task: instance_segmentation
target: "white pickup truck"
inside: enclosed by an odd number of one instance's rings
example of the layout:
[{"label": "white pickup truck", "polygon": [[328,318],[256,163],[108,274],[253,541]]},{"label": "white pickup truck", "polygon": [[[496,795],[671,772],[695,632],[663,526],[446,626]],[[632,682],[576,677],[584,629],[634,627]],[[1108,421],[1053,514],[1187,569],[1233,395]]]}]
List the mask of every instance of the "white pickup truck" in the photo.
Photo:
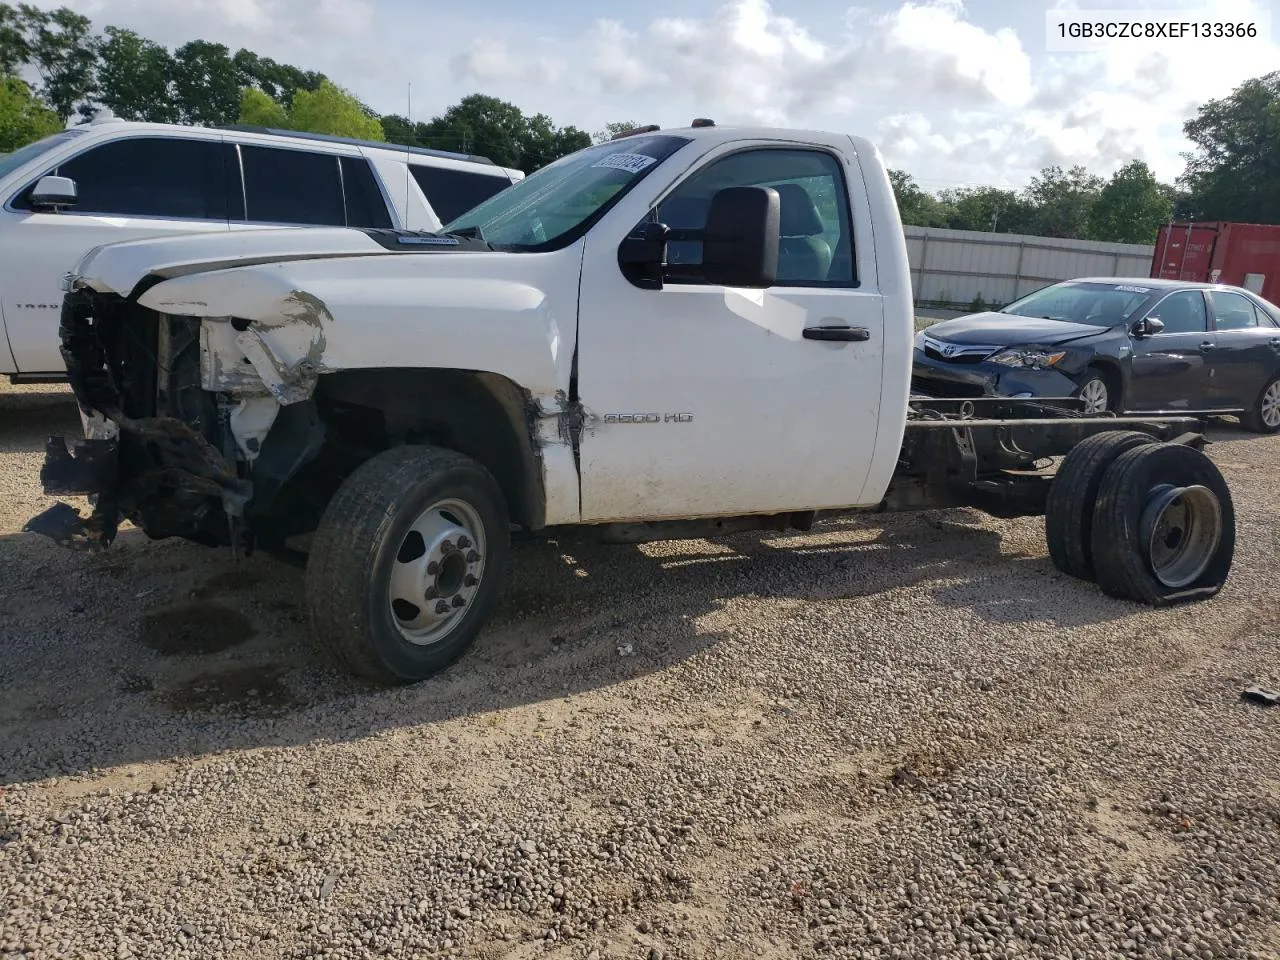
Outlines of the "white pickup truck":
[{"label": "white pickup truck", "polygon": [[473,642],[499,591],[513,531],[536,535],[583,524],[611,540],[675,539],[757,528],[805,528],[831,514],[969,505],[1003,516],[1043,514],[1054,564],[1116,595],[1152,604],[1214,595],[1229,576],[1236,531],[1229,489],[1203,452],[1199,420],[1084,416],[1077,400],[929,400],[910,395],[914,312],[903,231],[882,157],[868,140],[839,134],[771,129],[726,129],[698,120],[689,129],[640,128],[544,167],[433,233],[371,229],[288,230],[156,239],[107,245],[87,254],[67,278],[60,347],[85,421],[82,441],[51,437],[42,478],[47,493],[91,495],[91,517],[60,504],[27,525],[64,543],[110,544],[123,518],[155,538],[181,536],[200,543],[293,556],[298,539],[308,540],[306,588],[312,634],[349,669],[384,682],[413,682],[449,666]]}]

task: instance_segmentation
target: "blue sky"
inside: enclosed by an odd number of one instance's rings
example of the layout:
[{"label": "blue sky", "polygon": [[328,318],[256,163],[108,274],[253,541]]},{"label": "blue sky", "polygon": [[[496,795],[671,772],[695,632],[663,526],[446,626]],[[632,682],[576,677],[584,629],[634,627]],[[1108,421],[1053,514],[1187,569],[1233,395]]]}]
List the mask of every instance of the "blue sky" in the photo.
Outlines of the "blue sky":
[{"label": "blue sky", "polygon": [[862,0],[659,0],[613,5],[585,0],[452,0],[60,0],[97,21],[128,27],[171,46],[199,36],[324,72],[382,112],[405,112],[406,86],[412,82],[414,119],[426,119],[467,93],[485,92],[592,132],[613,119],[681,126],[697,115],[727,122],[830,128],[872,137],[892,165],[904,168],[930,189],[979,183],[1021,187],[1042,165],[1081,163],[1104,176],[1134,157],[1146,160],[1164,180],[1181,173],[1182,123],[1207,98],[1227,95],[1239,82],[1280,66],[1280,47],[1273,36],[1251,44],[1225,41],[1139,49],[1119,41],[1095,53],[1050,54],[1045,51],[1045,10],[1049,5],[1099,9],[1185,9],[1201,17],[1238,19],[1273,9],[1276,0],[1163,0],[1141,3],[1130,0]]}]

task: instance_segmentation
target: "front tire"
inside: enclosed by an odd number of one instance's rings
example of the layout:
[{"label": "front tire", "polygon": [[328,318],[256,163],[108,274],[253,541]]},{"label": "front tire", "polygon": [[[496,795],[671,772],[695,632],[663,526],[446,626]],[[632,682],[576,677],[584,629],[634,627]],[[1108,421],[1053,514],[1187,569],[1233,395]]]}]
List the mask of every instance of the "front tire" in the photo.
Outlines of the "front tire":
[{"label": "front tire", "polygon": [[1264,434],[1273,434],[1280,431],[1280,374],[1276,374],[1264,387],[1252,408],[1241,415],[1241,423],[1248,431]]},{"label": "front tire", "polygon": [[444,670],[464,654],[476,638],[499,593],[509,550],[508,510],[494,477],[479,463],[453,451],[421,446],[402,446],[380,453],[351,474],[329,503],[314,536],[306,574],[306,599],[311,631],[323,648],[347,671],[385,685],[419,682]]},{"label": "front tire", "polygon": [[1083,401],[1085,415],[1097,415],[1113,409],[1116,400],[1108,379],[1098,372],[1091,370],[1079,385],[1076,392],[1075,397]]}]

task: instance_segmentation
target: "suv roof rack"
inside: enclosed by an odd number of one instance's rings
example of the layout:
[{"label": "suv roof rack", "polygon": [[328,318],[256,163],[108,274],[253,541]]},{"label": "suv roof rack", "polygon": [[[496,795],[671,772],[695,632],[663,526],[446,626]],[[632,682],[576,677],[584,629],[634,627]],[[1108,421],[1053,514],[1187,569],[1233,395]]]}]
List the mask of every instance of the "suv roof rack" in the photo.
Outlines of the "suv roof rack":
[{"label": "suv roof rack", "polygon": [[219,129],[337,143],[402,152],[418,155],[458,160],[497,166],[489,157],[444,151],[435,149],[316,133],[296,131],[249,125],[234,124],[219,127]]}]

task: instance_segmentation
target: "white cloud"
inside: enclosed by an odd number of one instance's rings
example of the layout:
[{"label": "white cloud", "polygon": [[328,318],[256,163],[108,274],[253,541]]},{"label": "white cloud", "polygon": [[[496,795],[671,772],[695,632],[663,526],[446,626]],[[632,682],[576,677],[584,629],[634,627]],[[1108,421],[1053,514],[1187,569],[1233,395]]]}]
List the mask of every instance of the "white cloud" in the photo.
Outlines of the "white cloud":
[{"label": "white cloud", "polygon": [[[1081,163],[1105,175],[1133,157],[1144,158],[1167,181],[1181,172],[1182,124],[1206,98],[1225,96],[1243,80],[1266,73],[1280,61],[1277,43],[1201,42],[1154,49],[1115,43],[1099,53],[1046,54],[1043,8],[1010,10],[1004,23],[958,0],[860,0],[832,24],[805,21],[770,0],[718,0],[715,6],[690,5],[684,15],[645,18],[642,5],[628,5],[602,17],[585,4],[517,14],[542,19],[538,23],[497,16],[485,5],[385,4],[378,0],[39,0],[46,7],[66,3],[96,19],[129,27],[171,46],[198,36],[324,72],[379,110],[403,113],[406,83],[412,81],[416,117],[430,116],[470,92],[484,92],[591,131],[617,120],[680,125],[699,115],[721,122],[820,127],[876,136],[888,161],[935,188],[949,182],[1021,185],[1043,165]],[[1213,17],[1243,19],[1268,8],[1268,0],[1214,0]],[[1057,8],[1122,6],[1112,0],[1053,0]],[[1206,9],[1200,0],[1149,0],[1156,8]]]}]

